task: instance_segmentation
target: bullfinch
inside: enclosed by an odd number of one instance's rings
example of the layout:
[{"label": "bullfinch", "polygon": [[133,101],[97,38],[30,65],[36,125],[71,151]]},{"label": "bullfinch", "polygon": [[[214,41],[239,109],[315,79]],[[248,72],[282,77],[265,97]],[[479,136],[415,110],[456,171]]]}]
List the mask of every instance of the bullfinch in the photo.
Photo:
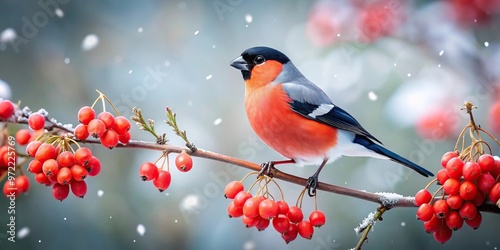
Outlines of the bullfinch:
[{"label": "bullfinch", "polygon": [[272,161],[262,164],[262,175],[266,170],[269,175],[275,164],[294,163],[301,165],[319,165],[317,171],[309,178],[306,186],[310,196],[314,196],[318,183],[318,176],[324,165],[337,159],[341,156],[360,156],[391,160],[410,168],[424,176],[434,176],[431,172],[382,146],[382,143],[360,125],[356,119],[344,110],[333,103],[329,97],[316,85],[310,81],[298,70],[287,56],[278,50],[267,47],[254,47],[246,50],[229,64],[241,71],[245,84],[245,107],[248,119],[255,133],[269,146],[288,159],[283,161]]}]

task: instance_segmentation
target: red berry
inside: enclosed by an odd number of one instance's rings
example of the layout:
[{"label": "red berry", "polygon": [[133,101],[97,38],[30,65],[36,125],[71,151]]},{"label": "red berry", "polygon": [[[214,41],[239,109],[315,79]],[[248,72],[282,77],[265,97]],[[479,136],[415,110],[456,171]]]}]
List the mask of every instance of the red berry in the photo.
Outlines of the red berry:
[{"label": "red berry", "polygon": [[83,166],[86,166],[89,162],[92,157],[92,153],[90,149],[85,147],[81,147],[75,151],[74,156],[76,163],[77,163]]},{"label": "red berry", "polygon": [[22,193],[27,192],[30,186],[30,182],[28,177],[25,175],[20,175],[22,176],[18,176],[15,181],[16,182],[16,186],[19,192]]},{"label": "red berry", "polygon": [[456,194],[457,195],[451,195],[447,197],[446,201],[450,208],[456,210],[457,210],[462,206],[464,201],[460,195]]},{"label": "red berry", "polygon": [[492,171],[495,167],[495,160],[493,156],[489,154],[483,154],[485,155],[481,155],[478,159],[477,162],[481,168],[482,172],[484,173]]},{"label": "red berry", "polygon": [[33,159],[29,164],[27,170],[30,172],[35,174],[43,172],[42,171],[42,167],[43,163],[35,159]]},{"label": "red berry", "polygon": [[97,119],[99,119],[103,121],[105,125],[106,129],[110,129],[113,128],[115,120],[114,116],[109,112],[108,112],[104,111],[106,112],[102,112],[98,115]]},{"label": "red berry", "polygon": [[87,128],[88,132],[92,137],[97,138],[101,137],[105,132],[106,131],[106,127],[104,122],[102,120],[98,119],[93,119],[88,123]]},{"label": "red berry", "polygon": [[477,212],[476,216],[472,219],[468,220],[465,221],[468,226],[475,230],[478,229],[482,221],[482,216],[480,212]]},{"label": "red berry", "polygon": [[302,237],[306,239],[311,239],[313,235],[314,231],[314,229],[310,222],[305,220],[300,222],[297,225],[298,230],[298,234]]},{"label": "red berry", "polygon": [[268,219],[268,220],[273,218],[277,216],[278,214],[279,207],[274,200],[268,199],[266,199],[259,203],[259,215],[263,218]]},{"label": "red berry", "polygon": [[497,182],[492,188],[489,194],[489,198],[492,202],[498,206],[500,205],[499,203],[500,197],[500,182]]},{"label": "red berry", "polygon": [[32,134],[31,136],[31,131],[27,129],[21,129],[17,131],[15,135],[16,142],[20,145],[23,146],[27,145],[30,141]]},{"label": "red berry", "polygon": [[231,181],[231,182],[227,184],[225,188],[224,193],[225,198],[231,199],[235,199],[234,198],[239,192],[244,190],[244,188],[243,184],[239,181]]},{"label": "red berry", "polygon": [[40,161],[43,162],[49,159],[56,159],[58,153],[53,145],[48,143],[44,143],[42,144],[41,144],[36,152],[35,156],[35,160],[36,159]]},{"label": "red berry", "polygon": [[291,206],[290,208],[289,206],[289,210],[287,214],[287,215],[290,221],[290,222],[294,223],[298,223],[302,221],[304,217],[303,218],[303,213],[301,209],[299,207],[295,206]]},{"label": "red berry", "polygon": [[153,181],[154,186],[161,192],[165,191],[169,186],[171,182],[171,176],[170,172],[162,169],[158,171],[158,175]]},{"label": "red berry", "polygon": [[245,216],[250,218],[254,218],[259,216],[259,206],[261,202],[265,199],[263,196],[259,196],[257,197],[253,197],[247,200],[246,201],[243,207],[243,212]]},{"label": "red berry", "polygon": [[246,200],[250,199],[253,196],[248,192],[244,191],[240,191],[235,197],[233,203],[234,201],[235,207],[239,207],[243,208],[244,204],[245,204]]},{"label": "red berry", "polygon": [[439,230],[443,222],[443,219],[440,219],[435,216],[433,216],[432,219],[423,223],[424,226],[424,230],[428,233],[433,233]]},{"label": "red berry", "polygon": [[56,160],[52,159],[47,159],[49,160],[44,161],[42,167],[43,173],[47,176],[57,176],[57,172],[59,171],[59,165]]},{"label": "red berry", "polygon": [[57,173],[57,182],[60,184],[64,185],[68,185],[70,181],[71,181],[73,177],[72,176],[71,170],[67,167],[61,167]]},{"label": "red berry", "polygon": [[322,226],[326,223],[326,217],[324,213],[322,211],[318,210],[315,210],[311,212],[309,216],[309,220],[313,227],[318,227],[318,228]]},{"label": "red berry", "polygon": [[192,169],[193,164],[191,156],[189,155],[185,152],[180,152],[182,153],[178,154],[175,160],[176,167],[181,171],[183,172],[187,172]]},{"label": "red berry", "polygon": [[417,217],[417,219],[424,221],[428,221],[433,218],[431,217],[434,215],[433,208],[429,203],[425,203],[418,207],[416,215]]},{"label": "red berry", "polygon": [[99,138],[101,143],[105,148],[112,149],[117,145],[119,141],[119,136],[117,132],[112,129],[109,129]]},{"label": "red berry", "polygon": [[88,174],[88,173],[87,169],[79,164],[74,164],[74,165],[70,167],[72,177],[77,181],[81,181],[85,179]]},{"label": "red berry", "polygon": [[447,223],[442,223],[441,227],[436,231],[433,235],[436,241],[442,244],[443,244],[448,241],[451,238],[452,234],[452,230],[445,224]]},{"label": "red berry", "polygon": [[448,175],[450,178],[459,179],[462,175],[462,170],[464,165],[463,161],[459,158],[458,157],[454,157],[449,160],[446,166],[446,168]]},{"label": "red berry", "polygon": [[140,176],[143,181],[150,181],[158,177],[158,168],[154,163],[150,162],[144,162],[140,167],[140,173],[139,171]]},{"label": "red berry", "polygon": [[86,167],[89,176],[94,176],[98,175],[101,169],[101,165],[100,161],[97,157],[93,156],[89,161]]},{"label": "red berry", "polygon": [[469,181],[465,181],[460,185],[460,189],[459,193],[462,198],[467,201],[468,200],[472,200],[476,197],[477,193],[477,187],[473,182]]},{"label": "red berry", "polygon": [[48,186],[52,185],[52,182],[50,180],[44,173],[40,172],[35,175],[35,179],[38,183]]},{"label": "red berry", "polygon": [[38,130],[44,128],[45,122],[45,117],[39,113],[33,113],[29,116],[28,121],[28,123],[29,127],[33,130]]},{"label": "red berry", "polygon": [[415,203],[418,207],[419,206],[424,203],[428,203],[430,202],[432,198],[432,194],[426,189],[422,189],[418,191],[415,196]]},{"label": "red berry", "polygon": [[258,231],[262,231],[266,229],[270,224],[270,220],[266,219],[262,217],[261,218],[260,216],[259,221],[255,226],[258,230]]},{"label": "red berry", "polygon": [[451,178],[447,180],[446,180],[443,185],[443,188],[446,193],[450,195],[455,195],[459,193],[460,189],[460,185],[461,185],[460,181],[456,179]]},{"label": "red berry", "polygon": [[259,222],[261,218],[262,217],[253,217],[251,218],[245,215],[242,216],[242,221],[246,228],[250,228],[256,226]]},{"label": "red berry", "polygon": [[70,167],[74,165],[76,161],[75,162],[75,157],[73,153],[70,151],[63,151],[65,152],[61,152],[57,157],[57,161],[60,166],[65,167]]},{"label": "red berry", "polygon": [[432,207],[435,215],[439,218],[445,218],[448,214],[450,211],[449,205],[447,204],[446,200],[442,199],[441,199],[434,202]]},{"label": "red berry", "polygon": [[491,171],[490,172],[495,179],[499,178],[500,174],[500,158],[496,159],[495,160],[495,166],[493,170]]},{"label": "red berry", "polygon": [[0,119],[7,119],[11,117],[14,113],[14,109],[15,111],[14,105],[11,101],[7,100],[3,100],[1,101],[0,102]]},{"label": "red berry", "polygon": [[62,185],[56,182],[52,188],[52,194],[56,200],[62,201],[67,198],[69,194],[70,186],[68,185]]},{"label": "red berry", "polygon": [[470,181],[475,181],[481,174],[481,168],[478,163],[472,162],[467,162],[463,167],[462,172],[464,179]]},{"label": "red berry", "polygon": [[289,206],[286,201],[282,200],[275,202],[277,203],[279,208],[278,210],[278,214],[280,214],[287,215],[287,214],[289,210]]},{"label": "red berry", "polygon": [[476,206],[480,206],[486,201],[486,197],[485,193],[479,190],[478,190],[476,195],[474,199],[472,200],[471,200]]},{"label": "red berry", "polygon": [[122,135],[129,131],[129,130],[131,126],[130,122],[126,117],[122,116],[117,116],[115,119],[113,129],[120,135]]},{"label": "red berry", "polygon": [[70,184],[71,190],[74,195],[80,198],[84,198],[84,197],[87,192],[87,186],[85,181],[80,181],[73,180]]},{"label": "red berry", "polygon": [[495,132],[498,133],[500,133],[500,122],[498,122],[500,119],[500,101],[498,101],[494,103],[490,108],[488,116],[488,124],[491,129]]},{"label": "red berry", "polygon": [[441,169],[437,172],[436,177],[437,175],[437,179],[439,183],[439,184],[443,185],[450,177],[449,177],[446,169]]},{"label": "red berry", "polygon": [[89,134],[88,130],[88,126],[83,124],[80,124],[75,127],[74,134],[78,140],[84,140],[88,138]]},{"label": "red berry", "polygon": [[26,148],[26,153],[31,157],[35,157],[36,153],[38,150],[38,149],[42,144],[42,142],[40,141],[33,141],[29,143]]},{"label": "red berry", "polygon": [[451,152],[447,152],[442,156],[441,161],[441,166],[444,168],[446,168],[447,162],[452,158],[460,156],[454,151],[449,151]]},{"label": "red berry", "polygon": [[283,234],[287,232],[290,228],[290,224],[291,224],[288,217],[286,215],[280,214],[278,216],[272,219],[272,222],[273,226],[278,233]]},{"label": "red berry", "polygon": [[456,210],[452,211],[446,216],[445,221],[447,226],[454,231],[456,231],[462,227],[463,225],[463,220],[462,218]]},{"label": "red berry", "polygon": [[120,142],[125,145],[128,144],[131,138],[131,136],[130,132],[127,132],[121,135],[119,135],[119,142]]},{"label": "red berry", "polygon": [[481,174],[477,180],[476,183],[479,189],[480,190],[486,194],[488,194],[496,182],[492,175],[490,173],[484,172],[486,173]]},{"label": "red berry", "polygon": [[243,215],[243,211],[242,207],[236,207],[234,204],[234,202],[231,202],[228,206],[227,210],[230,218],[237,218],[242,216]]},{"label": "red berry", "polygon": [[89,124],[90,121],[94,119],[95,119],[95,113],[94,109],[88,106],[81,107],[78,113],[78,121],[85,125]]},{"label": "red berry", "polygon": [[459,213],[461,217],[465,220],[469,220],[474,219],[474,218],[478,213],[477,206],[476,208],[475,204],[469,201],[466,201],[459,210]]},{"label": "red berry", "polygon": [[296,239],[298,234],[298,229],[297,224],[289,223],[289,229],[284,233],[280,235],[287,244],[292,241]]}]

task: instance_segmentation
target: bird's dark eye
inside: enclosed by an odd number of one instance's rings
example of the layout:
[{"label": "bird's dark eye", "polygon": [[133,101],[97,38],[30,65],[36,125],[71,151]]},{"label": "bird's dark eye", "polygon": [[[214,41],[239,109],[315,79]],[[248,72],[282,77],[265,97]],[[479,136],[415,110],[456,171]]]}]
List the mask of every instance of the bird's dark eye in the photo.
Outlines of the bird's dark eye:
[{"label": "bird's dark eye", "polygon": [[259,55],[255,57],[254,62],[256,65],[259,65],[265,62],[265,58],[263,56]]}]

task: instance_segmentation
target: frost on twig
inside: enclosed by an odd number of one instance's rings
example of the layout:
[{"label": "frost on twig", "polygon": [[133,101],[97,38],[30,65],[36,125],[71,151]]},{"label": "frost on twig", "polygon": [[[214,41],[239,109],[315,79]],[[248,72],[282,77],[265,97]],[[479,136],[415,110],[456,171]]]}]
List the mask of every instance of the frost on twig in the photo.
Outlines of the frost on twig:
[{"label": "frost on twig", "polygon": [[396,193],[382,192],[376,192],[375,194],[379,196],[379,200],[384,207],[389,207],[387,208],[393,207],[399,203],[404,197],[401,195]]},{"label": "frost on twig", "polygon": [[373,212],[370,212],[367,217],[363,219],[363,221],[358,225],[360,226],[355,227],[354,230],[359,237],[359,234],[363,232],[367,227],[371,225],[372,227],[375,223],[376,221],[375,214],[377,213]]}]

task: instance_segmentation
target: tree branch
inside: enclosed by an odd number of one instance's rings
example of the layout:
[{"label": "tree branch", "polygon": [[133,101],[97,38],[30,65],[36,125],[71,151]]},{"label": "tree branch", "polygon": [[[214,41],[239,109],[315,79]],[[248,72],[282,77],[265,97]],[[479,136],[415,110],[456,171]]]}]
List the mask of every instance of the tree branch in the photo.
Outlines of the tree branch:
[{"label": "tree branch", "polygon": [[[372,193],[330,184],[322,182],[319,182],[317,189],[346,196],[352,197],[380,204],[388,209],[396,207],[416,207],[414,201],[414,197],[409,196],[405,197],[401,195],[392,193]],[[205,150],[199,148],[194,152],[187,152],[193,156],[228,163],[256,171],[261,171],[261,165],[233,157]],[[161,145],[152,142],[131,140],[127,145],[118,144],[117,147],[126,148],[139,148],[164,151],[175,153],[179,153],[187,148],[167,144]],[[273,173],[273,178],[274,178],[304,186],[306,185],[307,179],[286,173],[275,169]],[[500,214],[500,208],[491,202],[488,202],[477,208],[481,211]],[[83,142],[85,143],[100,144],[99,140],[90,139]]]}]

